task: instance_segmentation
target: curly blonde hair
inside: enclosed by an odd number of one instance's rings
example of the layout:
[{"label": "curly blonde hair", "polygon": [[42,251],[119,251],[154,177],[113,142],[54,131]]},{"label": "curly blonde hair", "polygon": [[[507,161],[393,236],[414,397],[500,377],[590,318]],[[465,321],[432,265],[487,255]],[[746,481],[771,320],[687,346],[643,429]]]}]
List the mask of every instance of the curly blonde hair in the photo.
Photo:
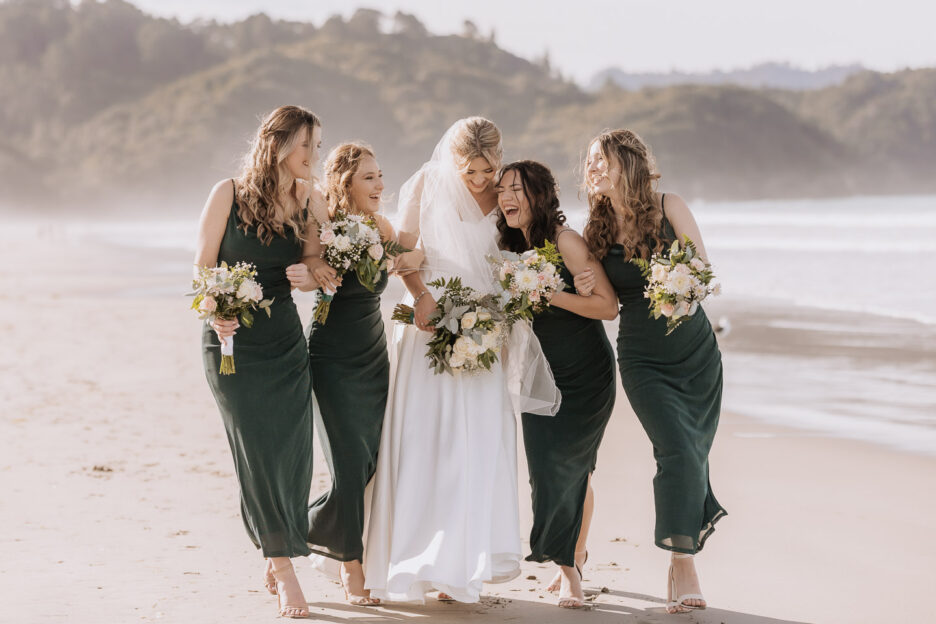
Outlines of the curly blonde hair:
[{"label": "curly blonde hair", "polygon": [[331,213],[338,209],[349,212],[353,209],[350,194],[350,189],[353,176],[357,172],[362,160],[367,157],[376,157],[371,147],[363,143],[357,142],[348,142],[339,145],[332,150],[328,156],[324,165],[325,177],[325,198]]},{"label": "curly blonde hair", "polygon": [[457,164],[462,171],[467,170],[471,160],[480,157],[485,158],[491,166],[496,170],[500,168],[503,157],[503,150],[501,142],[501,133],[493,122],[483,117],[475,116],[459,120],[452,136],[451,147]]},{"label": "curly blonde hair", "polygon": [[291,228],[300,239],[304,236],[307,216],[305,208],[294,203],[290,206],[282,206],[280,202],[280,181],[288,176],[284,162],[300,140],[302,128],[307,128],[310,141],[314,128],[322,126],[320,120],[313,112],[301,107],[287,105],[275,109],[263,119],[250,148],[244,159],[242,170],[236,181],[236,194],[240,226],[245,232],[251,227],[255,227],[258,239],[267,246],[275,235],[285,236],[287,228]]},{"label": "curly blonde hair", "polygon": [[648,260],[652,254],[662,251],[665,244],[661,236],[663,212],[656,200],[655,187],[661,176],[657,171],[654,158],[648,146],[635,132],[627,129],[619,129],[601,133],[589,143],[589,151],[597,141],[601,153],[610,170],[616,165],[620,168],[620,174],[610,181],[614,198],[623,211],[622,219],[618,218],[610,198],[593,192],[585,181],[584,186],[588,195],[589,215],[583,234],[589,249],[595,258],[603,259],[620,236],[623,240],[626,260],[638,257]]}]

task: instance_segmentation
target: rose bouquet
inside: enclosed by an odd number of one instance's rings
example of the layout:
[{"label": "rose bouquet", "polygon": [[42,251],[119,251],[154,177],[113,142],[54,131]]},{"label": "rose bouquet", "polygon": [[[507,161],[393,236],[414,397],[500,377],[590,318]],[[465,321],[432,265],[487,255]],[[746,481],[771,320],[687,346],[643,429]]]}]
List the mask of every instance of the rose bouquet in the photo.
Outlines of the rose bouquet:
[{"label": "rose bouquet", "polygon": [[[332,219],[321,224],[319,236],[322,247],[322,256],[328,265],[335,269],[339,277],[349,270],[354,270],[361,285],[373,292],[380,279],[380,273],[387,265],[387,258],[411,251],[393,241],[383,241],[376,221],[373,217],[356,214],[350,214],[338,209]],[[336,293],[323,288],[314,316],[316,322],[325,323],[330,309],[330,303]]]},{"label": "rose bouquet", "polygon": [[[249,329],[253,324],[253,316],[250,310],[262,309],[270,316],[273,299],[264,299],[261,285],[254,279],[257,273],[254,264],[239,262],[232,268],[223,261],[219,267],[201,267],[197,276],[193,281],[194,298],[191,308],[197,311],[200,319],[210,322],[216,319],[227,320],[237,318]],[[234,336],[223,339],[221,347],[222,358],[219,373],[225,375],[236,373],[233,355]]]},{"label": "rose bouquet", "polygon": [[[496,296],[490,294],[480,295],[471,288],[463,285],[458,277],[447,280],[437,279],[427,285],[444,290],[437,302],[437,308],[429,319],[436,325],[426,353],[430,366],[436,374],[447,372],[453,375],[463,373],[475,374],[489,369],[497,360],[508,331],[507,319]],[[399,303],[394,309],[392,320],[413,325],[413,307]]]},{"label": "rose bouquet", "polygon": [[651,317],[658,319],[661,315],[667,319],[667,336],[681,324],[695,314],[703,300],[710,295],[720,295],[721,287],[715,279],[711,266],[700,258],[694,244],[688,236],[684,236],[684,246],[677,240],[663,253],[653,254],[649,261],[639,258],[632,259],[647,280],[644,297],[650,300]]},{"label": "rose bouquet", "polygon": [[504,308],[510,323],[520,319],[532,320],[534,315],[540,313],[549,306],[549,301],[553,294],[563,289],[565,285],[558,272],[563,259],[553,243],[546,241],[543,247],[535,248],[520,254],[505,251],[501,252],[502,258],[489,257],[488,259],[494,266],[495,278],[506,293],[508,298]]}]

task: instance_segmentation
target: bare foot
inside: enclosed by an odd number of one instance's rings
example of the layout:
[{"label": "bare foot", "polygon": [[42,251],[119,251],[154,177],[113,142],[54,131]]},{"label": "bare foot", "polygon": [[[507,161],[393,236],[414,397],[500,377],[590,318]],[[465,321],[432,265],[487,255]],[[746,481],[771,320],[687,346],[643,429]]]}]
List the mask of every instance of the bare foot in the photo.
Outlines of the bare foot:
[{"label": "bare foot", "polygon": [[694,595],[701,596],[700,582],[694,564],[694,557],[673,557],[671,563],[671,578],[675,586],[675,596],[672,587],[668,592],[670,605],[666,608],[669,613],[681,613],[696,609],[703,609],[707,606],[705,600],[699,597],[686,598],[680,604],[672,604],[679,596]]},{"label": "bare foot", "polygon": [[272,572],[276,581],[276,587],[279,598],[279,615],[288,618],[305,618],[309,617],[308,605],[300,586],[291,562],[286,564],[274,565]]},{"label": "bare foot", "polygon": [[342,586],[345,592],[346,600],[351,604],[357,606],[370,606],[379,604],[379,600],[370,597],[370,591],[364,588],[365,582],[365,578],[361,562],[354,559],[354,561],[342,562],[340,568],[340,574]]},{"label": "bare foot", "polygon": [[584,595],[581,583],[582,579],[581,575],[577,569],[569,566],[560,566],[560,571],[561,579],[558,606],[564,608],[576,609],[584,607]]}]

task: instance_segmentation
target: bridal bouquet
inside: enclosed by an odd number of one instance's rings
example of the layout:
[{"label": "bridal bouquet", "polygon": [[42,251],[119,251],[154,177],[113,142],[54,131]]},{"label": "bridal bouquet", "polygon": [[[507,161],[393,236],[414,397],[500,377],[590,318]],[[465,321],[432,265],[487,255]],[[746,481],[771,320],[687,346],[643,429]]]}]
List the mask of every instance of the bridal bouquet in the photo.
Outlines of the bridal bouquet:
[{"label": "bridal bouquet", "polygon": [[562,262],[562,258],[553,242],[546,241],[542,248],[535,248],[520,254],[504,251],[501,258],[489,257],[488,259],[494,266],[495,277],[509,297],[504,309],[511,323],[519,319],[532,320],[534,315],[546,309],[553,294],[562,290],[565,286],[558,269]]},{"label": "bridal bouquet", "polygon": [[[253,316],[250,310],[262,309],[270,316],[273,299],[264,299],[261,285],[255,280],[256,272],[254,264],[239,262],[232,268],[223,261],[219,267],[201,267],[198,275],[193,281],[194,299],[191,308],[197,311],[200,318],[210,322],[216,319],[231,320],[238,317],[245,327],[250,328],[253,324]],[[222,358],[219,373],[223,375],[236,373],[233,355],[234,336],[226,337],[221,346]]]},{"label": "bridal bouquet", "polygon": [[[508,331],[507,320],[496,295],[480,295],[471,288],[463,285],[458,277],[447,280],[437,279],[427,285],[444,290],[437,303],[437,310],[429,317],[436,327],[428,343],[427,356],[436,375],[446,372],[454,375],[461,373],[475,374],[489,369],[497,360]],[[413,324],[414,309],[410,306],[398,303],[391,319],[408,324]]]},{"label": "bridal bouquet", "polygon": [[[335,269],[340,277],[349,270],[354,270],[361,285],[373,292],[380,279],[380,273],[387,265],[387,258],[411,251],[393,241],[382,241],[378,225],[373,217],[356,214],[350,214],[338,209],[332,219],[321,224],[319,236],[323,250],[322,255],[328,265]],[[313,317],[316,322],[325,323],[330,309],[330,304],[336,292],[324,289]]]},{"label": "bridal bouquet", "polygon": [[667,319],[667,336],[671,333],[683,322],[697,312],[700,302],[710,295],[719,295],[721,290],[720,284],[716,282],[710,265],[699,259],[695,244],[685,235],[683,246],[677,239],[668,250],[661,254],[654,254],[649,261],[639,258],[632,259],[647,280],[644,297],[650,300],[651,315],[657,320],[661,315]]}]

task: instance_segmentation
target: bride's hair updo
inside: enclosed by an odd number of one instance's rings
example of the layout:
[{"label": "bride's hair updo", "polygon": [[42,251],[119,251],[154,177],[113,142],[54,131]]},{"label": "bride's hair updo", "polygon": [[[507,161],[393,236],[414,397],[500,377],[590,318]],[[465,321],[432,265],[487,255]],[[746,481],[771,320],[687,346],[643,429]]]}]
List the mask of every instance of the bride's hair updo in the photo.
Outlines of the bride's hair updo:
[{"label": "bride's hair updo", "polygon": [[242,171],[236,182],[238,214],[242,229],[246,232],[249,227],[255,227],[257,236],[263,244],[270,244],[274,235],[285,236],[285,228],[290,227],[300,239],[305,233],[305,209],[297,205],[277,207],[280,197],[280,185],[287,172],[284,162],[299,142],[303,128],[307,128],[310,142],[314,128],[322,126],[320,120],[312,111],[296,106],[282,106],[271,112],[262,122],[249,150],[244,159]]},{"label": "bride's hair updo", "polygon": [[339,209],[348,212],[352,210],[350,191],[353,176],[357,172],[362,160],[367,157],[376,157],[371,147],[365,144],[356,142],[348,142],[335,147],[328,156],[324,164],[325,180],[325,198],[331,211]]},{"label": "bride's hair updo", "polygon": [[663,216],[663,211],[656,201],[655,184],[661,176],[657,171],[655,160],[648,146],[634,131],[624,129],[603,132],[589,143],[589,149],[597,143],[610,171],[616,166],[619,170],[618,175],[610,177],[611,193],[623,211],[622,220],[617,217],[610,198],[593,192],[585,181],[585,187],[588,194],[589,216],[583,234],[590,252],[599,260],[605,257],[620,235],[627,260],[636,257],[647,259],[654,253],[661,252],[665,244],[660,235]]},{"label": "bride's hair updo", "polygon": [[456,122],[456,126],[451,139],[451,148],[456,161],[456,165],[462,170],[466,170],[472,160],[479,157],[485,158],[495,170],[499,169],[503,158],[503,149],[501,143],[501,134],[495,123],[485,118],[476,116],[463,119]]}]

